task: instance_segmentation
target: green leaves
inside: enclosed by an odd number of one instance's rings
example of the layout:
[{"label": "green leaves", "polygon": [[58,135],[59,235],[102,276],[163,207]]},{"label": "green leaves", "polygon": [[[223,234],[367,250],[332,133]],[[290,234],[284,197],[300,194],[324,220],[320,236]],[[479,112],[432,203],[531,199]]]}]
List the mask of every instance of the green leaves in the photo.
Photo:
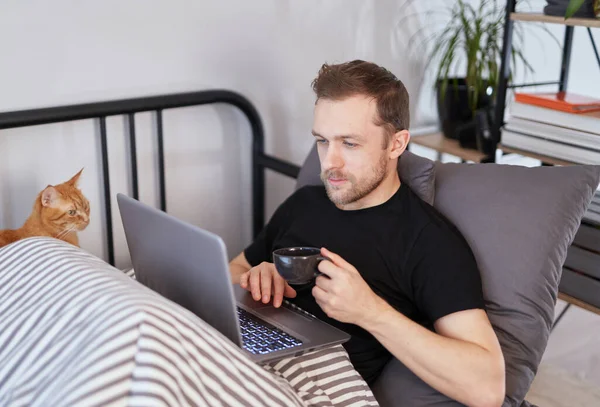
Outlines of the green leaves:
[{"label": "green leaves", "polygon": [[579,9],[585,2],[585,0],[571,0],[567,8],[565,16],[565,20],[572,17]]},{"label": "green leaves", "polygon": [[[474,1],[460,0],[453,2],[445,2],[447,14],[447,25],[434,36],[432,52],[428,56],[427,67],[434,61],[437,63],[436,79],[441,82],[440,91],[443,98],[449,86],[457,82],[449,80],[453,76],[457,76],[457,71],[463,71],[458,76],[464,76],[469,90],[469,105],[472,111],[476,110],[479,106],[481,96],[485,95],[489,86],[493,90],[494,96],[499,79],[499,68],[501,62],[506,3],[495,0],[479,0],[478,6]],[[521,51],[520,45],[525,36],[516,29],[517,38],[521,41],[513,41],[513,45],[510,60],[512,73],[518,64],[522,64],[526,72],[534,70]],[[437,12],[442,11],[440,7]]]},{"label": "green leaves", "polygon": [[[433,49],[430,55],[430,61],[435,58],[438,62],[437,79],[442,82],[440,89],[443,97],[445,95],[451,74],[460,66],[465,65],[465,76],[467,85],[469,89],[469,105],[473,111],[477,109],[480,96],[485,93],[488,86],[495,88],[498,80],[498,68],[501,55],[502,29],[504,25],[504,7],[498,5],[496,0],[480,0],[479,7],[474,7],[465,0],[457,0],[453,7],[449,9],[449,24],[436,38]],[[519,59],[522,54],[516,54]]]}]

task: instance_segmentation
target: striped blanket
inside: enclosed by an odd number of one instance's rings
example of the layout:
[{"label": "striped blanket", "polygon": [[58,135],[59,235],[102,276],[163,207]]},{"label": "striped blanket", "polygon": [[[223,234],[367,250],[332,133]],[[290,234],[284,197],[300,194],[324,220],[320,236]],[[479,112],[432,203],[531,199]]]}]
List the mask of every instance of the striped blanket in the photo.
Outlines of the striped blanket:
[{"label": "striped blanket", "polygon": [[240,349],[194,314],[158,295],[103,261],[73,246],[53,239],[35,238],[21,241],[0,249],[0,406],[91,406],[95,405],[136,406],[351,406],[378,405],[369,388],[353,368],[343,347],[339,346],[260,366],[250,361]]}]

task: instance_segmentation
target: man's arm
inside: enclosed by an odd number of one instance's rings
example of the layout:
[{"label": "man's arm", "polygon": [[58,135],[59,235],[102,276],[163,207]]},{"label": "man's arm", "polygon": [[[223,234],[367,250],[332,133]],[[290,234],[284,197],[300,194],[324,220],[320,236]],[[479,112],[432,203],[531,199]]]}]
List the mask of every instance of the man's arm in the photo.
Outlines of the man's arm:
[{"label": "man's arm", "polygon": [[380,299],[377,306],[371,309],[371,316],[361,321],[360,326],[367,330],[397,358],[425,382],[445,395],[469,406],[500,406],[505,397],[504,359],[495,334],[484,311],[480,310],[468,310],[457,312],[441,318],[435,324],[436,333],[430,331],[407,318]]},{"label": "man's arm", "polygon": [[435,321],[435,332],[430,331],[398,312],[373,292],[354,267],[337,255],[324,249],[322,253],[334,262],[321,262],[318,269],[329,277],[318,277],[313,293],[318,303],[327,315],[342,322],[353,323],[367,330],[407,367],[432,387],[451,398],[469,406],[498,406],[502,404],[505,392],[504,359],[497,339],[485,312],[477,309],[455,312]]},{"label": "man's arm", "polygon": [[252,268],[245,256],[243,251],[232,260],[229,264],[231,279],[233,284],[240,284],[240,278],[243,274],[247,272]]}]

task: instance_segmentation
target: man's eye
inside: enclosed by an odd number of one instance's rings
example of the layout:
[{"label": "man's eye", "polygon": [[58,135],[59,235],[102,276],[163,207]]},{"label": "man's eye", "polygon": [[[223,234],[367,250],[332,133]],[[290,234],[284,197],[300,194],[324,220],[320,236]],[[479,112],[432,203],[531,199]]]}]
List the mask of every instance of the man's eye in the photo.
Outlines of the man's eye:
[{"label": "man's eye", "polygon": [[324,144],[328,141],[324,139],[317,139],[316,141],[317,142],[315,143]]},{"label": "man's eye", "polygon": [[72,210],[74,209],[70,210],[69,209],[68,213],[70,216],[74,216],[76,214],[76,210]]},{"label": "man's eye", "polygon": [[346,145],[348,147],[352,148],[357,146],[357,144],[348,142],[346,141],[344,141],[344,145]]}]

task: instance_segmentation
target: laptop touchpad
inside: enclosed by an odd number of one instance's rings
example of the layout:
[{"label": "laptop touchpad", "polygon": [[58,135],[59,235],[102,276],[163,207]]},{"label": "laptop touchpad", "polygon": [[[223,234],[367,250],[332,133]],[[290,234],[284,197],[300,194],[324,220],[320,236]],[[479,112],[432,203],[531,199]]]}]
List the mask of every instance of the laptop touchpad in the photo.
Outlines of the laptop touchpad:
[{"label": "laptop touchpad", "polygon": [[251,309],[258,309],[268,307],[272,307],[272,301],[266,304],[262,303],[262,301],[255,301],[252,297],[251,293],[237,285],[233,285],[234,296],[237,302]]}]

